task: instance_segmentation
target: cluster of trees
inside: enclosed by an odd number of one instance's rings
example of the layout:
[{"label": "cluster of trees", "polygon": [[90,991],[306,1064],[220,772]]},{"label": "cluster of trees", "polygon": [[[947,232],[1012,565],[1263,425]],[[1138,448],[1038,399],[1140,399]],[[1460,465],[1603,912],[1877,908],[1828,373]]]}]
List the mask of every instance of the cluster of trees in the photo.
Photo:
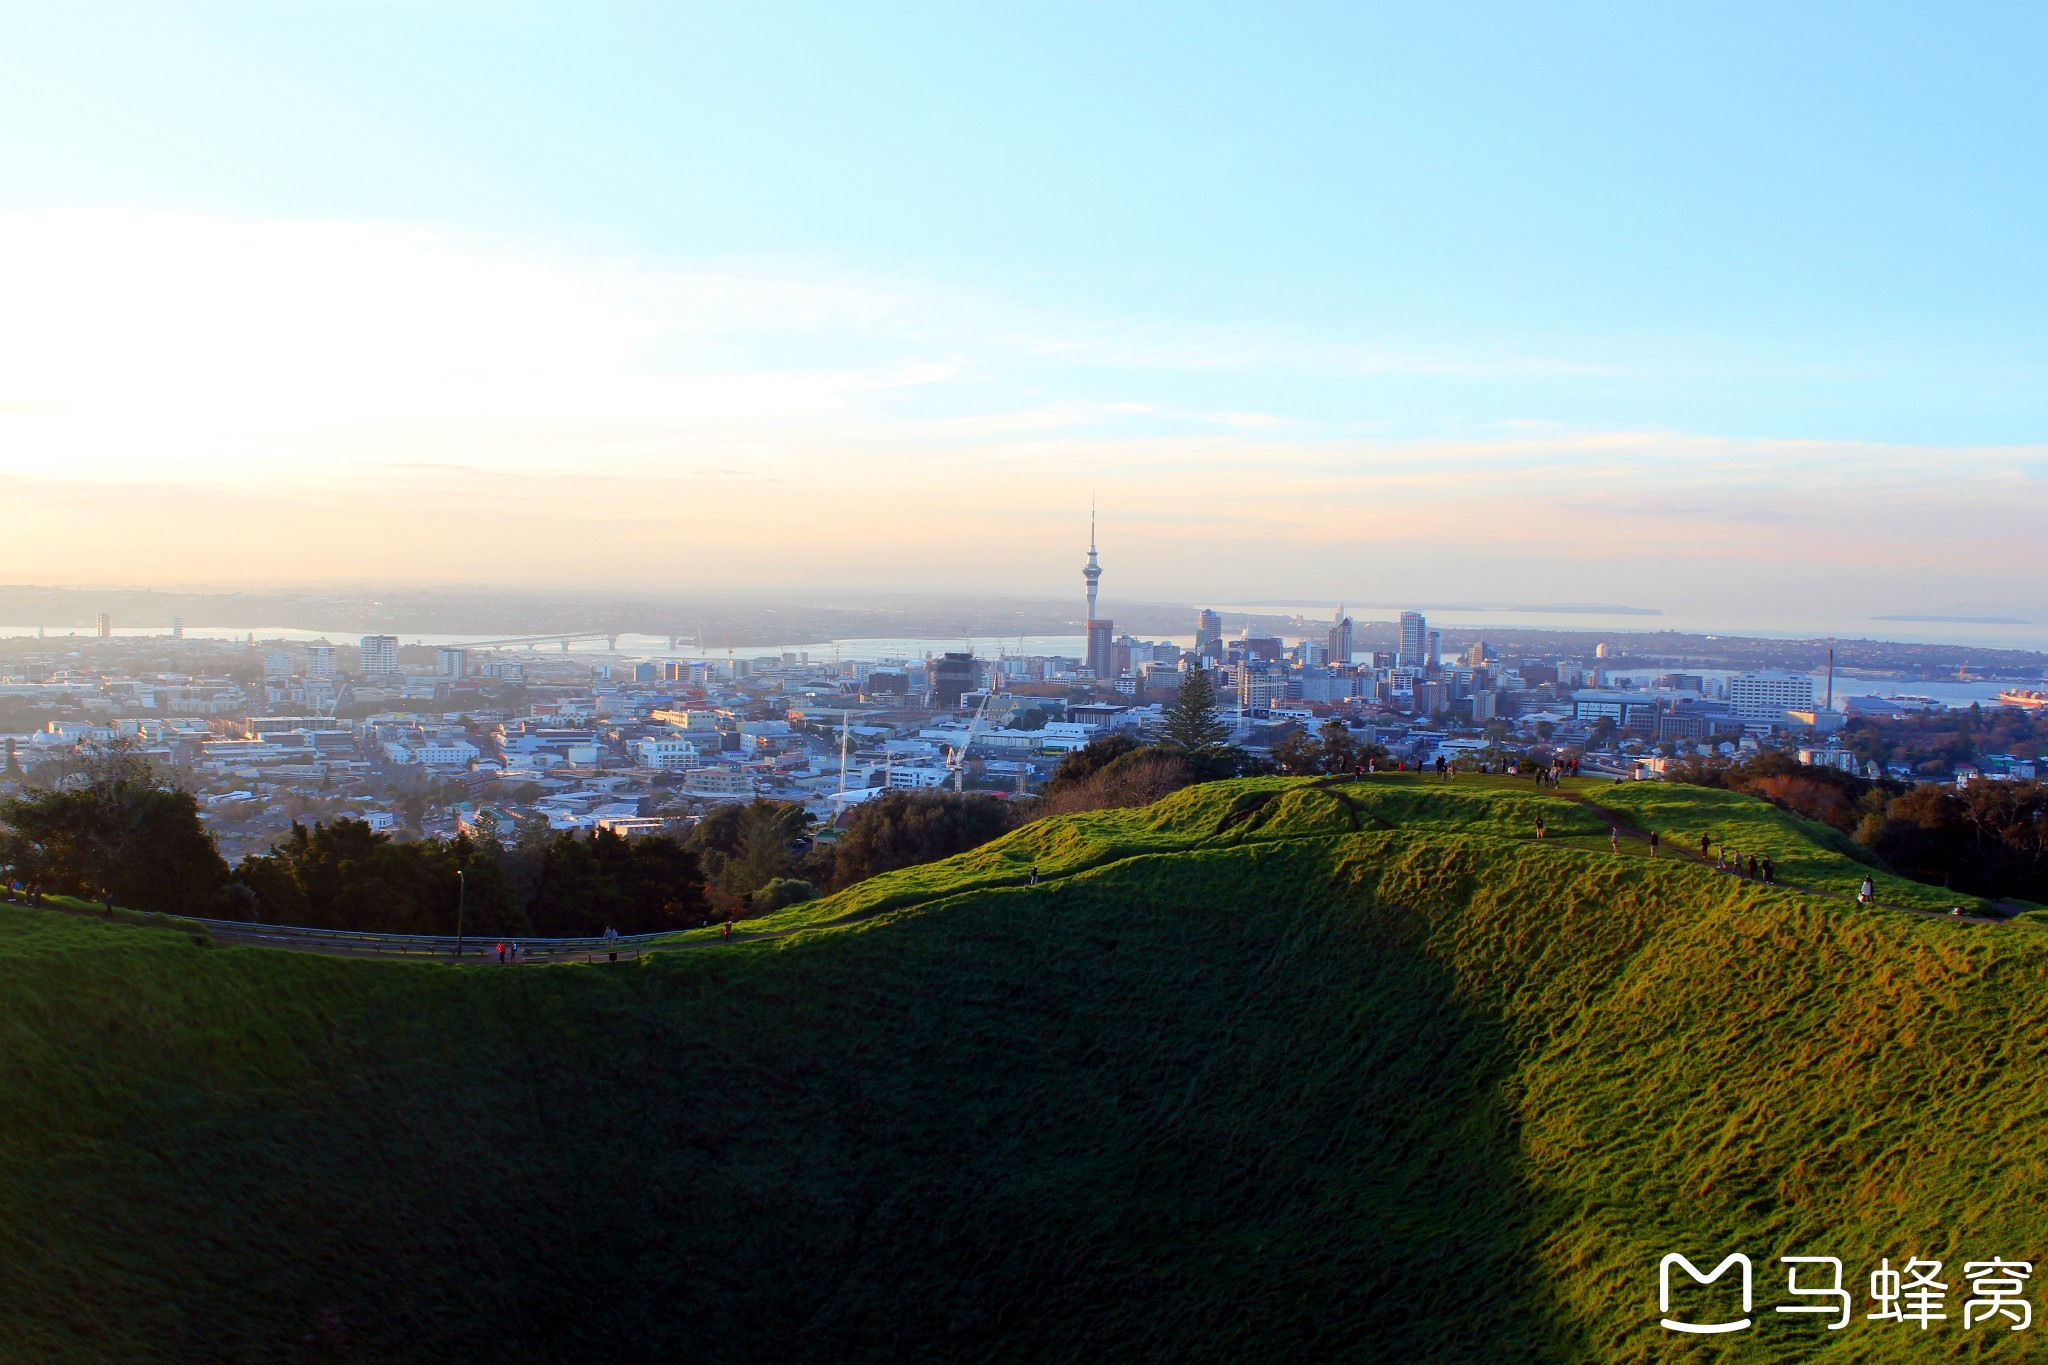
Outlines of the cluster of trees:
[{"label": "cluster of trees", "polygon": [[86,760],[59,785],[0,800],[0,855],[9,876],[32,896],[64,894],[175,914],[208,914],[218,910],[230,874],[199,818],[196,799],[159,779],[147,763],[117,746]]},{"label": "cluster of trees", "polygon": [[398,842],[353,819],[297,826],[271,851],[229,869],[200,817],[197,801],[119,745],[89,756],[60,780],[0,801],[0,863],[32,897],[63,893],[150,912],[398,933],[453,934],[459,918],[473,932],[554,936],[668,930],[706,923],[713,913],[697,853],[677,840],[535,830],[509,847],[492,840]]},{"label": "cluster of trees", "polygon": [[1272,750],[1272,760],[1282,772],[1292,775],[1333,775],[1353,773],[1371,761],[1386,759],[1388,751],[1376,744],[1358,742],[1340,722],[1326,722],[1314,737],[1303,731],[1297,731],[1284,737]]},{"label": "cluster of trees", "polygon": [[1765,751],[1737,765],[1699,759],[1670,773],[1671,779],[1751,794],[1840,831],[1899,874],[1974,895],[2035,900],[2048,899],[2048,787],[2038,783],[1976,782],[1960,791],[1945,786],[1869,780],[1831,768],[1803,765],[1783,752]]},{"label": "cluster of trees", "polygon": [[2016,707],[1968,708],[1893,719],[1861,717],[1852,720],[1837,742],[1866,762],[1905,763],[1924,776],[1941,776],[1960,764],[1974,762],[1986,754],[2009,753],[2026,759],[2048,752],[2048,712],[2032,712]]}]

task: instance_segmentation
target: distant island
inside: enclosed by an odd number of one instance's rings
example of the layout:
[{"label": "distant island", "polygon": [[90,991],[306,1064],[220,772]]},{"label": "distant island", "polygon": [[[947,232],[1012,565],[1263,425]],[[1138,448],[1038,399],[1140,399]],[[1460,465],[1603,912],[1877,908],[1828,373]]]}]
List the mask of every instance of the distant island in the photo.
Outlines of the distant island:
[{"label": "distant island", "polygon": [[1921,623],[2030,626],[2035,622],[2026,619],[2000,616],[1976,616],[1893,614],[1870,617],[1872,621],[1902,623]]}]

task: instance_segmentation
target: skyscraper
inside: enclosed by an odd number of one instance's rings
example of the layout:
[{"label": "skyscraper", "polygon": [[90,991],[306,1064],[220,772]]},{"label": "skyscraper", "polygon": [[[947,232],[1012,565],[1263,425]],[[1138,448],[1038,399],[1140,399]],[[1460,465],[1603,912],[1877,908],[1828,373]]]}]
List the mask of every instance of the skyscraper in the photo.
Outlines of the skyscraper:
[{"label": "skyscraper", "polygon": [[1220,614],[1210,609],[1204,609],[1198,614],[1197,627],[1196,654],[1206,660],[1214,659],[1219,660],[1223,657],[1222,636],[1222,624]]},{"label": "skyscraper", "polygon": [[1420,668],[1424,666],[1427,646],[1427,629],[1425,617],[1420,612],[1406,611],[1400,615],[1400,642],[1397,662],[1399,666],[1409,668]]},{"label": "skyscraper", "polygon": [[98,613],[96,620],[96,634],[99,639],[110,639],[112,635],[112,625],[110,613],[104,612]]},{"label": "skyscraper", "polygon": [[1441,666],[1442,654],[1442,634],[1440,630],[1428,630],[1423,662],[1423,668],[1434,670]]},{"label": "skyscraper", "polygon": [[1328,663],[1337,666],[1347,666],[1351,661],[1355,640],[1355,629],[1352,619],[1345,616],[1341,602],[1337,608],[1335,619],[1328,637]]},{"label": "skyscraper", "polygon": [[397,675],[402,671],[399,658],[399,643],[396,637],[387,635],[365,635],[360,640],[361,672],[365,677],[387,677]]},{"label": "skyscraper", "polygon": [[1085,622],[1086,644],[1085,669],[1097,679],[1114,678],[1112,651],[1114,623],[1110,620],[1099,619],[1097,613],[1098,588],[1102,570],[1098,562],[1095,513],[1091,507],[1090,545],[1087,563],[1082,571],[1086,586],[1087,612]]}]

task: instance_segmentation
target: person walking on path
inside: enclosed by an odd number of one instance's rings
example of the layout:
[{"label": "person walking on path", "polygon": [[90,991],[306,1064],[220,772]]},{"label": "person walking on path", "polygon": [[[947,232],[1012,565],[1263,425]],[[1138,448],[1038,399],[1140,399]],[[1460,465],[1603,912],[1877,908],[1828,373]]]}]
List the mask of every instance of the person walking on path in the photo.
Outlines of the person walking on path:
[{"label": "person walking on path", "polygon": [[1034,886],[1039,884],[1040,876],[1038,867],[1035,864],[1030,868],[1028,884]]},{"label": "person walking on path", "polygon": [[722,926],[722,940],[728,942],[732,939],[732,929],[731,920],[726,920]]},{"label": "person walking on path", "polygon": [[1547,837],[1547,832],[1544,820],[1540,812],[1535,816],[1535,829],[1537,837],[1542,838]]},{"label": "person walking on path", "polygon": [[1874,882],[1870,876],[1866,875],[1861,884],[1857,898],[1859,905],[1868,905],[1874,903]]},{"label": "person walking on path", "polygon": [[1773,859],[1767,855],[1762,860],[1762,878],[1765,883],[1771,885],[1775,885],[1775,868]]},{"label": "person walking on path", "polygon": [[1617,854],[1619,850],[1619,826],[1611,826],[1610,831],[1610,840],[1611,850]]},{"label": "person walking on path", "polygon": [[1752,854],[1748,857],[1747,875],[1751,880],[1759,879],[1759,863],[1756,855]]},{"label": "person walking on path", "polygon": [[1650,853],[1653,857],[1658,855],[1660,843],[1659,834],[1653,830],[1647,836]]},{"label": "person walking on path", "polygon": [[1703,833],[1700,838],[1700,856],[1704,862],[1710,855],[1711,849],[1711,843],[1709,834]]}]

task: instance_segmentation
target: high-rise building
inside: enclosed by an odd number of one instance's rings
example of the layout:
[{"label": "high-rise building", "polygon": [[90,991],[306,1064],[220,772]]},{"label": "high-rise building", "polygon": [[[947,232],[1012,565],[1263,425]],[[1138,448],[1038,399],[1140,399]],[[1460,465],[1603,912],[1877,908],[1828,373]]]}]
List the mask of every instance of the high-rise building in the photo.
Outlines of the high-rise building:
[{"label": "high-rise building", "polygon": [[308,644],[305,674],[310,679],[329,679],[335,675],[334,645],[324,639]]},{"label": "high-rise building", "polygon": [[171,635],[173,639],[184,639],[184,628],[181,614],[173,616]]},{"label": "high-rise building", "polygon": [[1778,725],[1785,724],[1787,711],[1813,710],[1814,680],[1809,674],[1749,673],[1735,675],[1728,680],[1728,700],[1731,712],[1747,723]]},{"label": "high-rise building", "polygon": [[1198,614],[1197,625],[1196,654],[1206,660],[1220,660],[1223,656],[1221,614],[1209,609],[1204,609]]},{"label": "high-rise building", "polygon": [[1419,668],[1424,666],[1426,649],[1428,645],[1426,620],[1422,613],[1404,610],[1400,617],[1400,640],[1397,662],[1398,667]]},{"label": "high-rise building", "polygon": [[979,686],[979,668],[973,654],[964,652],[948,652],[928,664],[927,675],[933,706],[951,708],[960,707],[963,695]]},{"label": "high-rise building", "polygon": [[1328,662],[1338,666],[1350,665],[1355,643],[1355,629],[1353,620],[1344,614],[1343,608],[1341,604],[1337,607],[1335,620],[1328,637]]},{"label": "high-rise building", "polygon": [[1086,648],[1085,669],[1098,680],[1116,677],[1112,653],[1114,622],[1098,618],[1097,602],[1099,581],[1102,571],[1098,561],[1095,512],[1091,509],[1090,545],[1087,563],[1082,571],[1086,587],[1087,607],[1085,622]]},{"label": "high-rise building", "polygon": [[1086,671],[1100,679],[1109,679],[1116,676],[1114,667],[1113,620],[1090,620],[1086,626]]},{"label": "high-rise building", "polygon": [[[469,650],[459,647],[441,647],[437,653],[437,671],[440,676],[452,679],[463,679],[469,675]],[[635,681],[655,681],[652,672],[645,679],[641,678],[636,670]]]},{"label": "high-rise building", "polygon": [[1423,668],[1432,670],[1440,667],[1442,656],[1442,634],[1440,630],[1428,630],[1426,639],[1425,656],[1423,660]]},{"label": "high-rise building", "polygon": [[112,623],[110,614],[105,611],[98,613],[96,620],[96,633],[98,638],[103,640],[112,638]]},{"label": "high-rise building", "polygon": [[1286,674],[1263,660],[1247,660],[1237,671],[1237,692],[1239,705],[1248,711],[1264,711],[1275,701],[1286,697]]},{"label": "high-rise building", "polygon": [[399,659],[399,644],[396,636],[382,635],[361,636],[360,645],[361,672],[366,677],[388,677],[398,675],[402,671]]}]

